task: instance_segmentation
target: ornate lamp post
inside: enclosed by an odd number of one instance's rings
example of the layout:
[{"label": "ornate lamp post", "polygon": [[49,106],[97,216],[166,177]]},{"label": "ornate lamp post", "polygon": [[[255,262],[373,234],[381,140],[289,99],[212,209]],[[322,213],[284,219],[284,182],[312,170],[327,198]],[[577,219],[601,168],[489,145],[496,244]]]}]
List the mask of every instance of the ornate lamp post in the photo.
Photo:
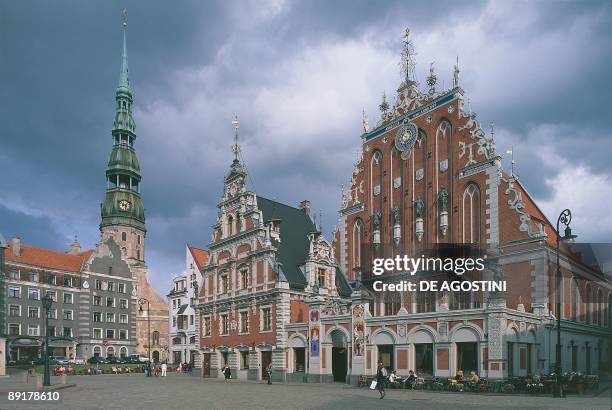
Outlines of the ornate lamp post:
[{"label": "ornate lamp post", "polygon": [[49,367],[48,346],[49,341],[48,332],[48,325],[49,311],[52,305],[53,301],[51,296],[47,292],[42,299],[42,303],[45,313],[45,336],[43,356],[44,364],[44,371],[43,386],[50,386],[50,371]]},{"label": "ornate lamp post", "polygon": [[[556,302],[557,324],[556,362],[555,371],[555,388],[553,393],[553,397],[563,397],[564,395],[562,387],[562,378],[561,374],[562,370],[561,357],[561,318],[562,314],[561,301],[561,296],[562,278],[560,266],[560,241],[562,240],[568,242],[572,241],[577,237],[571,233],[570,223],[572,218],[571,211],[568,209],[564,209],[558,218],[556,228],[556,261],[557,269],[556,274],[557,278],[556,289]],[[560,234],[560,226],[562,224],[565,226],[563,238]]]},{"label": "ornate lamp post", "polygon": [[151,343],[150,320],[150,304],[147,298],[141,298],[138,300],[139,308],[139,312],[143,313],[143,305],[146,304],[147,306],[147,314],[148,336],[148,358],[149,360],[147,368],[147,372],[146,376],[151,378]]}]

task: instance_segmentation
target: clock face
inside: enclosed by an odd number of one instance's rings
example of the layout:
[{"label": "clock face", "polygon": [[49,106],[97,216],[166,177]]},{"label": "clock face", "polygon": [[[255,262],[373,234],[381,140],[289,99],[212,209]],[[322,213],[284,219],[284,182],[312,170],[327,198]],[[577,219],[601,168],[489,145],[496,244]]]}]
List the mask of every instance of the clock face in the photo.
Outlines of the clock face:
[{"label": "clock face", "polygon": [[400,128],[395,140],[395,147],[402,153],[401,155],[403,159],[407,159],[410,155],[410,151],[412,147],[416,141],[417,137],[417,127],[413,124],[409,123],[404,126]]},{"label": "clock face", "polygon": [[119,209],[123,211],[128,211],[130,208],[130,202],[126,200],[123,200],[119,201]]}]

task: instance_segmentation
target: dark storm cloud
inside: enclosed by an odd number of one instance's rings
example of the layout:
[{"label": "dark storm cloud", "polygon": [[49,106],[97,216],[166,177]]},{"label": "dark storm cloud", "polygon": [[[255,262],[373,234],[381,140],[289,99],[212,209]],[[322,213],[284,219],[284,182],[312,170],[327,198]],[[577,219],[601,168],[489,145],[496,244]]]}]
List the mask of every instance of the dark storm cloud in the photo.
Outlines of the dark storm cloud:
[{"label": "dark storm cloud", "polygon": [[[225,171],[231,161],[232,117],[238,112],[241,122],[240,136],[252,186],[258,194],[294,205],[308,197],[316,210],[322,209],[326,232],[335,224],[339,200],[339,184],[347,182],[360,145],[361,107],[365,107],[373,125],[378,117],[376,108],[383,90],[391,97],[400,80],[397,65],[403,26],[411,25],[417,50],[417,73],[422,82],[433,59],[440,78],[448,84],[456,54],[460,55],[461,83],[486,129],[495,120],[499,152],[514,145],[519,175],[531,194],[553,209],[559,197],[560,171],[578,169],[607,183],[612,173],[608,158],[612,145],[612,121],[609,114],[612,20],[610,2],[477,2],[333,1],[152,2],[143,0],[122,2],[1,2],[0,7],[0,122],[0,161],[5,176],[0,183],[0,229],[7,238],[17,233],[28,243],[64,249],[74,232],[88,248],[98,239],[99,204],[104,194],[104,171],[108,157],[120,52],[122,7],[128,7],[128,42],[130,77],[135,93],[136,146],[143,170],[143,195],[147,217],[147,258],[154,284],[165,294],[170,274],[183,270],[185,242],[204,247],[208,244]],[[582,231],[593,240],[611,240],[610,235],[584,224]]]}]

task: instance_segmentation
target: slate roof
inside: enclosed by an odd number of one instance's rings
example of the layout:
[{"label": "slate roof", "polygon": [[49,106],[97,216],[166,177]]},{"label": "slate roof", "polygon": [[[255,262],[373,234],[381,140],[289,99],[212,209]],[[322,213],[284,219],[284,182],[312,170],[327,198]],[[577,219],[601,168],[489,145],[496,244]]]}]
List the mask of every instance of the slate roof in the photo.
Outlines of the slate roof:
[{"label": "slate roof", "polygon": [[[258,208],[262,211],[264,222],[276,219],[280,220],[280,231],[281,243],[275,242],[274,244],[279,250],[279,261],[282,265],[282,270],[291,288],[304,289],[307,285],[307,279],[300,268],[308,257],[309,247],[308,234],[317,230],[312,220],[303,210],[258,196],[257,200]],[[340,296],[350,296],[351,290],[346,278],[339,268],[336,268],[336,285]]]},{"label": "slate roof", "polygon": [[264,222],[276,219],[280,220],[280,231],[281,243],[273,243],[279,250],[279,261],[282,265],[282,270],[291,288],[304,289],[307,285],[307,279],[298,266],[303,265],[308,255],[309,247],[308,234],[316,231],[316,227],[311,219],[303,210],[296,208],[258,196],[257,201],[258,208],[262,211]]}]

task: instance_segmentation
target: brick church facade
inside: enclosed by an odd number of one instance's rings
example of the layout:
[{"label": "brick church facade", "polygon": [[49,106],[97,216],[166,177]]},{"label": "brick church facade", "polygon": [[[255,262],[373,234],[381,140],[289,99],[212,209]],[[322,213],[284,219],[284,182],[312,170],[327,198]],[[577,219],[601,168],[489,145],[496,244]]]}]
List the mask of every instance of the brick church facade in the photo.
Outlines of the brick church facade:
[{"label": "brick church facade", "polygon": [[[421,90],[414,76],[414,54],[408,30],[404,39],[403,76],[393,107],[383,98],[380,119],[372,130],[364,114],[361,152],[353,168],[348,189],[343,192],[339,223],[330,243],[309,218],[307,203],[301,210],[259,197],[245,188],[246,174],[237,156],[225,178],[225,187],[199,297],[200,328],[203,376],[220,377],[220,369],[227,364],[238,378],[261,379],[269,362],[273,365],[274,380],[354,383],[361,375],[374,375],[378,361],[406,376],[411,369],[424,376],[447,377],[462,369],[493,379],[552,372],[555,362],[555,317],[562,315],[562,369],[598,374],[610,365],[611,309],[611,277],[569,245],[562,242],[560,256],[562,276],[561,313],[555,307],[556,230],[527,192],[516,173],[503,171],[493,132],[484,132],[459,83],[459,67],[454,66],[452,88],[438,91],[436,73],[431,68],[426,91]],[[508,285],[506,293],[424,292],[375,293],[368,285],[373,257],[416,256],[451,244],[462,244],[489,256],[492,261],[480,279],[505,279]]]}]

